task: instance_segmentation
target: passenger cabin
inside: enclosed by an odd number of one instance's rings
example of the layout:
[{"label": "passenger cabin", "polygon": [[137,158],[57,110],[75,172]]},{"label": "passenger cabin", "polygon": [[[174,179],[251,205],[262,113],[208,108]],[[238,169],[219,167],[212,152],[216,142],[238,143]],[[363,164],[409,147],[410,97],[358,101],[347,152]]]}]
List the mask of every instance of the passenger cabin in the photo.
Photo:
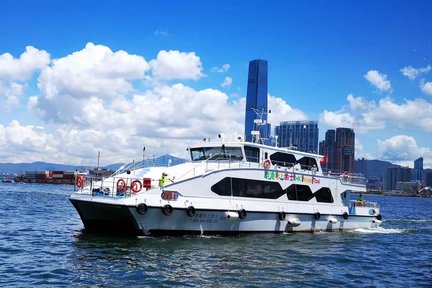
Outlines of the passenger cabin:
[{"label": "passenger cabin", "polygon": [[297,151],[289,150],[285,148],[281,148],[252,143],[240,143],[205,143],[204,145],[197,147],[189,148],[192,162],[203,161],[218,161],[225,160],[233,162],[238,161],[245,161],[251,163],[257,163],[262,165],[268,160],[275,169],[279,169],[290,168],[300,170],[312,171],[314,173],[322,172],[319,161],[323,156]]}]

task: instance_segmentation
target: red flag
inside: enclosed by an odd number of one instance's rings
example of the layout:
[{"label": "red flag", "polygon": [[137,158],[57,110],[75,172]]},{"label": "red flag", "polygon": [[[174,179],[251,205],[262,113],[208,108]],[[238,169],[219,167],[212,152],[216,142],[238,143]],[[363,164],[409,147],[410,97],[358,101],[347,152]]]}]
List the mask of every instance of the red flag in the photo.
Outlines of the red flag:
[{"label": "red flag", "polygon": [[325,154],[324,156],[320,161],[321,164],[324,165],[322,164],[327,164],[327,157]]}]

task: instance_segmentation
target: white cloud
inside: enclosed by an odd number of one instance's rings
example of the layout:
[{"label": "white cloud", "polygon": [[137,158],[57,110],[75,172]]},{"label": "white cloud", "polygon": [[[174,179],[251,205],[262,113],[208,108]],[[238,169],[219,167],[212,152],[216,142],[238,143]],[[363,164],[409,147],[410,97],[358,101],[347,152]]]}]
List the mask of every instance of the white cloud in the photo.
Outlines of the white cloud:
[{"label": "white cloud", "polygon": [[428,66],[420,68],[414,68],[410,66],[408,66],[404,67],[400,70],[402,74],[412,80],[414,80],[418,75],[428,73],[432,68],[429,64]]},{"label": "white cloud", "polygon": [[189,79],[196,80],[204,76],[202,72],[202,64],[200,58],[193,52],[186,53],[175,50],[167,51],[162,50],[157,54],[157,59],[150,61],[154,77],[159,80],[171,80],[178,79],[187,80]]},{"label": "white cloud", "polygon": [[133,91],[133,87],[130,81],[144,79],[145,72],[149,69],[149,65],[143,57],[129,54],[124,51],[120,51],[114,52],[106,46],[88,43],[85,48],[59,59],[55,59],[52,65],[46,68],[42,71],[38,80],[38,86],[42,93],[37,102],[37,107],[34,107],[45,119],[57,122],[66,123],[73,120],[78,120],[83,111],[83,107],[88,105],[88,100],[95,97],[104,101],[109,101]]},{"label": "white cloud", "polygon": [[422,81],[420,84],[420,87],[421,89],[425,94],[432,95],[432,82],[426,82]]},{"label": "white cloud", "polygon": [[320,117],[320,122],[330,127],[347,127],[354,128],[357,132],[364,133],[373,130],[383,129],[388,126],[394,126],[400,128],[416,128],[428,132],[432,131],[432,105],[431,103],[423,99],[406,100],[401,104],[396,103],[391,99],[387,97],[380,100],[378,104],[372,101],[368,101],[361,97],[354,97],[351,93],[346,97],[349,104],[348,109],[344,108],[338,111],[329,111],[325,110]]},{"label": "white cloud", "polygon": [[380,91],[390,91],[391,89],[391,85],[390,81],[386,79],[388,75],[382,74],[376,70],[369,70],[364,76],[367,81],[368,81]]},{"label": "white cloud", "polygon": [[232,85],[232,78],[227,76],[221,84],[222,87],[228,87]]},{"label": "white cloud", "polygon": [[324,111],[320,116],[320,122],[330,127],[335,128],[340,127],[353,128],[355,125],[355,118],[349,113],[341,111],[330,111],[324,110]]},{"label": "white cloud", "polygon": [[230,65],[229,64],[225,64],[223,65],[221,66],[223,67],[213,67],[211,71],[214,72],[223,73],[227,72],[230,68]]},{"label": "white cloud", "polygon": [[397,163],[401,165],[405,165],[409,162],[412,167],[412,162],[419,157],[423,157],[426,159],[432,159],[432,151],[430,148],[418,147],[416,140],[413,137],[405,135],[399,135],[383,140],[377,139],[379,153],[381,153],[380,158],[384,160],[388,160],[394,163]]},{"label": "white cloud", "polygon": [[286,101],[281,98],[272,95],[268,95],[268,109],[272,111],[268,116],[268,120],[272,125],[272,127],[278,125],[283,121],[296,121],[307,120],[306,114],[300,110],[291,107]]},{"label": "white cloud", "polygon": [[19,106],[19,103],[20,99],[24,93],[26,86],[22,84],[15,82],[11,82],[5,81],[4,85],[0,80],[0,96],[3,96],[5,99],[1,108],[6,111],[10,111],[11,110],[15,107]]},{"label": "white cloud", "polygon": [[0,56],[0,79],[8,80],[13,81],[25,81],[29,79],[36,70],[41,70],[49,64],[50,60],[50,56],[46,51],[37,49],[32,46],[27,46],[26,51],[21,54],[19,58],[15,58],[9,53],[5,53]]}]

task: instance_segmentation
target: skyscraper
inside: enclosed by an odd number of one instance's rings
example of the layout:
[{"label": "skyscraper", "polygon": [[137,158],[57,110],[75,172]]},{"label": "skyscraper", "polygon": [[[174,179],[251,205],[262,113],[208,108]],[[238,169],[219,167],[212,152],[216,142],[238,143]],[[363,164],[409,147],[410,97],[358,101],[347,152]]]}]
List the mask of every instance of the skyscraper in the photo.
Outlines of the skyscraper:
[{"label": "skyscraper", "polygon": [[395,190],[396,188],[396,184],[399,182],[409,182],[411,179],[411,169],[407,167],[403,167],[396,166],[387,168],[386,174],[385,189],[387,191]]},{"label": "skyscraper", "polygon": [[[255,59],[249,62],[248,82],[247,91],[245,121],[245,140],[251,142],[254,140],[250,132],[259,130],[261,139],[268,139],[270,135],[270,124],[267,123],[268,103],[268,64],[266,60]],[[262,121],[262,125],[258,125],[255,123],[255,119],[259,119]]]},{"label": "skyscraper", "polygon": [[336,128],[336,150],[335,157],[336,155],[335,161],[336,169],[341,171],[354,172],[354,167],[355,145],[355,134],[353,129],[349,128]]},{"label": "skyscraper", "polygon": [[297,150],[305,152],[316,153],[318,152],[318,133],[319,135],[318,122],[316,121],[284,121],[280,123],[280,125],[275,127],[275,135],[278,136],[278,147],[297,147]]},{"label": "skyscraper", "polygon": [[413,180],[418,180],[423,181],[423,157],[420,157],[414,161]]},{"label": "skyscraper", "polygon": [[320,143],[320,149],[319,153],[327,157],[327,163],[322,166],[328,169],[327,170],[354,172],[355,141],[355,134],[353,129],[349,128],[338,128],[335,130],[328,130],[325,135],[326,139]]}]

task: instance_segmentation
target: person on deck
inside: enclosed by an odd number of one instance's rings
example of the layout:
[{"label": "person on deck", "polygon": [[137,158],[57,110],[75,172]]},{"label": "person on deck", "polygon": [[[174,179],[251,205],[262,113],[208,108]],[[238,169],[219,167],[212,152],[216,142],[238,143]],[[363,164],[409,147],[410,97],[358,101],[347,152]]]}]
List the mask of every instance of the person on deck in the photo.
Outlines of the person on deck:
[{"label": "person on deck", "polygon": [[167,173],[163,172],[160,179],[159,180],[159,187],[163,187],[167,185],[168,183],[168,181],[173,182],[173,180],[169,179],[167,175]]},{"label": "person on deck", "polygon": [[357,202],[363,202],[364,201],[362,197],[362,193],[361,195],[360,193],[357,199]]}]

